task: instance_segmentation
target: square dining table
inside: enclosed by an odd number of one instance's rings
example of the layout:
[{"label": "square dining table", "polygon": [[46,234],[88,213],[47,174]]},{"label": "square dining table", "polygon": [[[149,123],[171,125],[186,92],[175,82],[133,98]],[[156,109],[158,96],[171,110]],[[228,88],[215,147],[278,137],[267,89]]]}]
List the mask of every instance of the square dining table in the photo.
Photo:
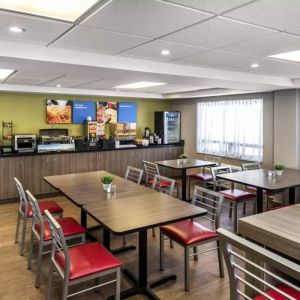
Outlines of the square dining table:
[{"label": "square dining table", "polygon": [[259,169],[255,170],[251,170],[243,171],[232,173],[221,174],[217,175],[217,178],[257,188],[256,189],[257,207],[257,213],[263,212],[263,191],[273,192],[286,189],[289,189],[289,204],[295,204],[295,187],[300,186],[300,171],[289,169],[285,169],[283,175],[279,176],[269,176],[268,171],[263,169]]},{"label": "square dining table", "polygon": [[206,167],[211,167],[216,166],[215,162],[208,161],[195,159],[189,159],[188,158],[186,162],[180,162],[180,160],[176,159],[174,160],[170,160],[156,161],[155,163],[160,166],[177,170],[181,170],[182,188],[182,200],[186,201],[187,200],[186,195],[186,187],[187,171],[188,169]]}]

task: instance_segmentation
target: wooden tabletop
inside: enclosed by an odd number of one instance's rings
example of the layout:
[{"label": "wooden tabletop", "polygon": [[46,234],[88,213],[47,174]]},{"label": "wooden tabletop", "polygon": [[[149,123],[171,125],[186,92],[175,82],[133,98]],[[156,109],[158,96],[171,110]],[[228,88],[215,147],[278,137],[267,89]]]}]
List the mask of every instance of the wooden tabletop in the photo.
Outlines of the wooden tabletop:
[{"label": "wooden tabletop", "polygon": [[174,169],[186,169],[203,167],[214,166],[217,164],[214,162],[207,161],[194,159],[189,159],[185,162],[184,163],[180,163],[179,160],[175,159],[176,160],[172,160],[156,161],[155,163],[161,166],[162,166]]},{"label": "wooden tabletop", "polygon": [[239,232],[244,236],[282,253],[300,261],[300,204],[290,206],[243,218],[239,219]]},{"label": "wooden tabletop", "polygon": [[155,192],[153,193],[142,193],[138,195],[121,199],[112,199],[109,201],[102,201],[90,203],[84,206],[83,209],[98,222],[115,234],[122,234],[134,232],[144,229],[152,228],[182,220],[205,215],[207,211],[194,205],[182,201],[162,193]]},{"label": "wooden tabletop", "polygon": [[[146,194],[150,193],[157,194],[151,188],[147,188],[105,171],[97,171],[82,173],[51,176],[43,177],[47,182],[63,194],[75,204],[78,206],[82,206],[88,203],[109,200],[113,198],[116,199],[134,196],[141,194],[141,193]],[[113,176],[113,185],[116,185],[116,193],[108,193],[103,191],[101,179],[103,175],[109,175]]]},{"label": "wooden tabletop", "polygon": [[217,177],[223,179],[250,186],[262,188],[265,190],[277,190],[282,189],[299,186],[300,184],[300,171],[294,170],[284,170],[283,175],[279,176],[271,177],[268,176],[268,171],[263,169],[257,170],[252,170],[223,174],[217,175]]}]

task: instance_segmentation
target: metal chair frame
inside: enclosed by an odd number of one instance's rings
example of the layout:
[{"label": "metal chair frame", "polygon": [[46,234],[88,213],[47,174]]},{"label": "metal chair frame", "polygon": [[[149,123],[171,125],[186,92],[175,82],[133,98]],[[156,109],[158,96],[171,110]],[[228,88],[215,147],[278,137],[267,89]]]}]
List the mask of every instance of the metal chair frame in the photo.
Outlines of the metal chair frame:
[{"label": "metal chair frame", "polygon": [[156,175],[160,175],[159,169],[157,164],[147,161],[143,161],[143,165],[145,172],[146,177],[145,178],[145,185],[148,186],[149,186],[149,182],[150,180],[154,180],[154,176]]},{"label": "metal chair frame", "polygon": [[275,291],[286,299],[292,300],[293,298],[277,288],[277,284],[284,284],[300,293],[300,287],[283,278],[281,274],[275,274],[275,270],[299,281],[300,279],[300,266],[297,264],[262,247],[232,233],[222,228],[221,227],[218,231],[220,245],[228,271],[230,283],[230,300],[249,299],[247,300],[253,299],[253,295],[249,295],[249,293],[257,293],[264,296],[267,299],[275,299],[266,293],[267,290],[273,290]]},{"label": "metal chair frame", "polygon": [[[29,201],[32,206],[33,217],[32,218],[31,235],[29,248],[28,265],[28,269],[31,269],[32,263],[32,257],[33,251],[34,239],[37,239],[39,244],[38,249],[37,265],[36,274],[35,286],[37,289],[40,285],[41,270],[42,262],[42,256],[51,252],[49,251],[43,251],[46,247],[52,244],[52,240],[46,241],[44,239],[44,220],[42,215],[37,201],[35,197],[26,189],[26,194]],[[86,240],[86,236],[84,232],[83,234],[78,234],[65,237],[66,240],[69,240],[79,238],[81,239],[81,244],[84,244]],[[40,232],[37,231],[35,227],[38,223],[40,226]]]},{"label": "metal chair frame", "polygon": [[[18,243],[19,239],[19,235],[21,219],[23,219],[22,231],[21,244],[20,251],[20,255],[23,256],[24,254],[25,243],[26,235],[27,222],[31,220],[32,218],[33,217],[28,217],[28,200],[25,193],[23,186],[19,180],[16,177],[14,178],[19,196],[20,202],[19,200],[18,213],[16,226],[15,239],[15,243]],[[56,215],[62,217],[62,213],[58,213],[54,215]]]},{"label": "metal chair frame", "polygon": [[[194,257],[194,261],[198,261],[198,255],[209,252],[213,250],[217,250],[218,255],[219,269],[220,277],[224,277],[224,272],[223,263],[222,259],[221,252],[219,245],[218,237],[213,238],[189,245],[188,246],[177,240],[166,233],[160,230],[160,270],[163,271],[164,269],[164,236],[167,236],[170,240],[174,241],[178,244],[184,248],[184,262],[185,284],[185,291],[188,292],[190,291],[190,262],[189,264],[190,257]],[[208,212],[207,215],[202,217],[211,221],[214,225],[214,230],[218,229],[220,225],[220,215],[224,197],[222,194],[203,188],[204,187],[195,186],[193,195],[192,204],[205,208]],[[217,243],[216,247],[204,251],[198,252],[197,247],[210,242],[215,242]],[[193,254],[190,254],[190,249],[194,248],[193,249]]]},{"label": "metal chair frame", "polygon": [[[236,232],[238,231],[238,227],[237,223],[238,223],[237,211],[237,207],[238,203],[243,203],[243,215],[247,214],[246,213],[246,203],[250,201],[254,201],[253,210],[253,214],[256,214],[256,197],[253,193],[253,198],[246,199],[238,201],[239,202],[230,200],[232,199],[226,198],[224,195],[224,199],[230,202],[229,211],[229,218],[231,218],[233,212],[234,218],[234,231]],[[226,185],[226,180],[221,180],[217,179],[217,175],[223,174],[232,173],[232,169],[231,166],[220,166],[218,167],[212,167],[211,169],[213,177],[214,185],[214,191],[218,191],[222,188],[222,184],[225,183]],[[234,191],[234,182],[230,182],[230,189]],[[226,206],[228,205],[223,205]]]},{"label": "metal chair frame", "polygon": [[[64,235],[60,226],[49,212],[46,210],[45,212],[49,225],[52,235],[52,241],[51,258],[49,270],[49,278],[48,287],[47,300],[51,300],[51,295],[53,275],[53,271],[56,271],[63,282],[62,300],[65,300],[70,297],[92,290],[96,288],[102,287],[112,283],[116,283],[116,294],[115,299],[120,300],[121,276],[121,267],[113,268],[109,270],[100,272],[94,274],[70,281],[69,279],[70,273],[70,257],[68,249]],[[69,287],[93,279],[97,279],[97,285],[85,289],[71,294],[69,294]],[[65,267],[64,270],[56,260],[55,255],[56,252],[60,252],[65,258]],[[115,274],[117,278],[100,284],[98,280],[103,276],[108,274]]]},{"label": "metal chair frame", "polygon": [[128,166],[126,171],[124,179],[129,180],[135,183],[140,184],[141,182],[144,170],[140,169],[130,166]]}]

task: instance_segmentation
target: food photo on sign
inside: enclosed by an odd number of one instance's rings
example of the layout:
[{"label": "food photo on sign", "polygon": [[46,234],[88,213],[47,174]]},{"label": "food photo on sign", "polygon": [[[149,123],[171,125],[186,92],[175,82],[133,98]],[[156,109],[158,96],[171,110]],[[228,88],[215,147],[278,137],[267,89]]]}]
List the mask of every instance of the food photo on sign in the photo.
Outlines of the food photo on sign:
[{"label": "food photo on sign", "polygon": [[47,123],[54,124],[71,124],[72,122],[72,101],[66,100],[52,100],[48,99],[46,102],[46,117]]},{"label": "food photo on sign", "polygon": [[116,102],[97,102],[97,121],[98,123],[107,124],[117,124],[117,108],[118,106]]}]

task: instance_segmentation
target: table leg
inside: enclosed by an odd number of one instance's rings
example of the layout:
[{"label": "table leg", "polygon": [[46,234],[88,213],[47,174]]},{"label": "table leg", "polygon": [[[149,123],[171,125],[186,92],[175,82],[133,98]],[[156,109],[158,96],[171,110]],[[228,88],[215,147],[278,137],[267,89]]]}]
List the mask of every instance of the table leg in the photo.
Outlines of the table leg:
[{"label": "table leg", "polygon": [[87,215],[84,209],[81,207],[81,225],[85,228],[87,228]]},{"label": "table leg", "polygon": [[103,243],[104,247],[106,247],[109,251],[110,249],[110,232],[105,228],[103,228]]},{"label": "table leg", "polygon": [[257,213],[262,213],[263,211],[263,189],[258,187],[257,190]]},{"label": "table leg", "polygon": [[184,201],[188,200],[186,198],[186,169],[182,169],[182,200]]},{"label": "table leg", "polygon": [[289,204],[295,204],[295,187],[291,187],[293,188],[289,188]]}]

